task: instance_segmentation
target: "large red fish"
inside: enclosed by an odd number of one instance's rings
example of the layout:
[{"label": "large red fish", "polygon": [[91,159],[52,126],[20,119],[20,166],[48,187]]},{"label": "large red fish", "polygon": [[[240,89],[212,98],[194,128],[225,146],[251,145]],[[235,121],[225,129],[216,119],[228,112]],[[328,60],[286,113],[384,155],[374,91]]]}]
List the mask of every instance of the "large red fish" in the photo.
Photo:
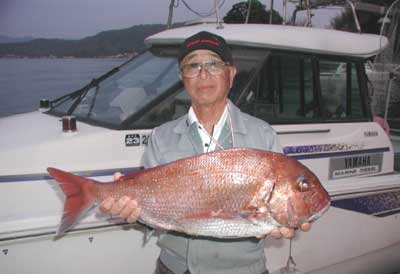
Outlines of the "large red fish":
[{"label": "large red fish", "polygon": [[267,234],[277,226],[298,227],[303,223],[315,220],[329,207],[330,198],[316,176],[306,167],[296,160],[279,153],[253,149],[237,148],[217,151],[179,160],[124,176],[115,182],[102,183],[49,167],[48,171],[58,182],[66,196],[64,211],[58,234],[64,233],[86,209],[110,196],[116,199],[126,195],[136,199],[141,209],[139,221],[157,229],[178,231],[192,235],[208,236],[221,238],[261,236]]}]

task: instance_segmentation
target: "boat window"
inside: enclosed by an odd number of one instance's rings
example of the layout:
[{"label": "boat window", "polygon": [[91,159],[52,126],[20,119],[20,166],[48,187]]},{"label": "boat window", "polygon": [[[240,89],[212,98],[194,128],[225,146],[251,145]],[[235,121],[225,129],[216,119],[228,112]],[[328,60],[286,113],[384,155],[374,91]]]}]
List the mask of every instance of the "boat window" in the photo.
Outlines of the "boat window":
[{"label": "boat window", "polygon": [[333,120],[343,118],[341,119],[350,118],[352,119],[365,117],[364,116],[361,97],[359,83],[357,76],[356,67],[354,63],[348,62],[320,61],[320,71],[321,93],[322,98],[321,102],[324,118]]},{"label": "boat window", "polygon": [[310,59],[299,58],[296,56],[272,54],[268,59],[264,67],[261,69],[251,85],[247,95],[245,99],[239,102],[239,106],[244,111],[272,123],[275,121],[290,121],[314,115],[315,111],[312,106],[313,98],[313,82],[312,63]]},{"label": "boat window", "polygon": [[355,65],[350,61],[338,61],[317,56],[294,54],[271,53],[264,65],[254,78],[245,96],[240,99],[238,104],[242,110],[273,124],[292,123],[328,122],[359,119],[364,117],[363,104]]}]

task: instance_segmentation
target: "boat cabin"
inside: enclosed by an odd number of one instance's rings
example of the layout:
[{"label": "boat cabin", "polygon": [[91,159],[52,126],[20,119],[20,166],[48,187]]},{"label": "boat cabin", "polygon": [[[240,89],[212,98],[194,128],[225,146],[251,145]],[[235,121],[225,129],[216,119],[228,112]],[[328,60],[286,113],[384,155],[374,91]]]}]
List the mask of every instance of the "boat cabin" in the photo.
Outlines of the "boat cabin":
[{"label": "boat cabin", "polygon": [[[261,25],[251,25],[238,27],[229,25],[220,30],[212,26],[191,27],[186,31],[180,29],[167,31],[162,35],[155,35],[146,39],[150,49],[118,68],[95,80],[87,87],[53,101],[51,110],[47,113],[60,116],[73,114],[79,120],[92,124],[120,130],[152,128],[182,115],[188,110],[189,103],[178,74],[179,67],[176,58],[178,45],[191,33],[204,28],[224,36],[232,48],[234,60],[238,72],[229,98],[244,111],[260,118],[274,125],[285,124],[298,124],[371,121],[371,116],[368,98],[367,81],[364,64],[367,59],[377,53],[379,49],[376,38],[372,36],[337,32],[337,39],[341,41],[348,38],[366,40],[359,44],[366,46],[358,52],[351,53],[352,45],[341,45],[340,50],[333,45],[320,45],[324,38],[324,30],[304,28],[292,29],[294,27],[270,26],[266,32]],[[253,41],[240,36],[245,26],[257,39]],[[299,45],[299,41],[304,39],[306,45]],[[285,39],[285,45],[278,39]]]}]

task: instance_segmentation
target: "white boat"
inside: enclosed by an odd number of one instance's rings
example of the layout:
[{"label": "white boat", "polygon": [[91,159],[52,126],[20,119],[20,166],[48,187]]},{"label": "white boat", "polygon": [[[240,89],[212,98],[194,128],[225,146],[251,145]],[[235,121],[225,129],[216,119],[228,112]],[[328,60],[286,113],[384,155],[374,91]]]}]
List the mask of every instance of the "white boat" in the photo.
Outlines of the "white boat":
[{"label": "white boat", "polygon": [[[152,273],[159,250],[153,236],[144,247],[142,243],[145,228],[139,225],[128,225],[117,219],[112,219],[95,212],[84,218],[62,238],[53,240],[61,215],[64,198],[57,185],[47,173],[46,168],[51,166],[103,181],[111,181],[114,171],[133,172],[140,168],[140,159],[146,145],[152,128],[186,113],[190,102],[178,77],[177,48],[185,38],[201,30],[211,31],[225,37],[232,48],[238,74],[229,98],[244,111],[270,122],[278,134],[285,153],[301,161],[315,172],[331,196],[333,204],[326,214],[313,225],[310,233],[298,232],[292,243],[292,255],[301,273],[393,273],[400,270],[400,174],[395,172],[393,147],[387,135],[379,125],[373,122],[368,104],[367,81],[364,62],[376,54],[386,40],[376,35],[347,33],[341,31],[270,25],[234,25],[200,24],[163,31],[146,39],[148,50],[81,89],[51,102],[50,108],[0,119],[0,201],[0,273]],[[267,265],[271,273],[285,266],[289,251],[289,240],[268,239],[266,247]],[[73,121],[61,117],[76,116],[76,129]]]}]

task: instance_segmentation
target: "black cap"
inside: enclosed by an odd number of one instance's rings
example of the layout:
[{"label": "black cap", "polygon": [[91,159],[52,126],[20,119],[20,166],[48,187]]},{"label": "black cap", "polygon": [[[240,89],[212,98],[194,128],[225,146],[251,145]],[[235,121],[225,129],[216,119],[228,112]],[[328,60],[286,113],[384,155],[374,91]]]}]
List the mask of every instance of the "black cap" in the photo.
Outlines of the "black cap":
[{"label": "black cap", "polygon": [[210,50],[218,54],[223,61],[233,65],[233,60],[231,51],[226,42],[222,37],[212,33],[205,31],[201,31],[190,37],[185,40],[181,46],[179,51],[178,59],[180,63],[186,55],[195,50],[204,49]]}]

